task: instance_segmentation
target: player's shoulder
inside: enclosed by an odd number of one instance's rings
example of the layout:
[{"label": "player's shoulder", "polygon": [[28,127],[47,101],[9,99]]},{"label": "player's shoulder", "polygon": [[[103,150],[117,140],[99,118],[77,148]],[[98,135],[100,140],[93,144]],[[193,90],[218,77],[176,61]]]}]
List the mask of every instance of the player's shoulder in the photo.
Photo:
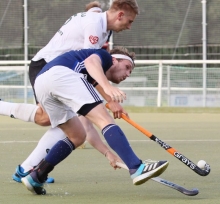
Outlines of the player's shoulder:
[{"label": "player's shoulder", "polygon": [[100,48],[101,49],[96,49],[96,51],[94,52],[101,53],[103,55],[111,56],[109,52],[104,49]]},{"label": "player's shoulder", "polygon": [[103,20],[103,13],[91,12],[86,12],[84,13],[85,17],[84,19],[88,22],[94,23],[95,22],[99,22]]},{"label": "player's shoulder", "polygon": [[112,61],[112,57],[109,52],[108,52],[104,49],[98,49],[95,51],[95,55],[96,54],[103,60],[101,61],[107,62]]},{"label": "player's shoulder", "polygon": [[100,49],[89,48],[91,49],[81,49],[80,52],[83,53],[93,54],[97,54],[101,56],[109,56],[107,57],[111,56],[109,52],[108,52],[104,49],[100,48]]}]

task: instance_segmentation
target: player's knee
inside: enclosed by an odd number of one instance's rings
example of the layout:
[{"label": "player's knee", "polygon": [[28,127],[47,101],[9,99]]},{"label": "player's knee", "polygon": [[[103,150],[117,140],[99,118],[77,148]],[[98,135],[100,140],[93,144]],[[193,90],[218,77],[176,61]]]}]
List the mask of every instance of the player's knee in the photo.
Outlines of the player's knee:
[{"label": "player's knee", "polygon": [[85,135],[84,133],[80,139],[80,143],[82,143],[79,145],[82,145],[86,140],[86,132]]},{"label": "player's knee", "polygon": [[35,123],[41,126],[49,126],[51,125],[49,117],[45,111],[44,112],[42,108],[38,108],[38,109],[35,115]]},{"label": "player's knee", "polygon": [[40,121],[40,125],[43,126],[50,126],[51,124],[49,118],[45,118],[47,119],[43,119]]},{"label": "player's knee", "polygon": [[78,140],[79,138],[79,142],[83,144],[85,142],[86,138],[86,132],[84,128],[80,128],[79,132],[78,130],[79,135]]},{"label": "player's knee", "polygon": [[86,140],[86,133],[87,132],[83,131],[82,132],[77,135],[78,136],[73,136],[69,135],[68,137],[75,146],[76,148],[83,144]]}]

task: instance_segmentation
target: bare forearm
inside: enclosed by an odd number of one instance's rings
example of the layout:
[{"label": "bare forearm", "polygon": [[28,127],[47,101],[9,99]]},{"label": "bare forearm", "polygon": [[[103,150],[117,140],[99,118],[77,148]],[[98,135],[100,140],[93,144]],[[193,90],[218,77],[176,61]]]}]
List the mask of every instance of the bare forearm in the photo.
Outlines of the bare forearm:
[{"label": "bare forearm", "polygon": [[111,97],[105,93],[102,87],[98,84],[96,87],[95,87],[105,100],[108,102],[112,101]]}]

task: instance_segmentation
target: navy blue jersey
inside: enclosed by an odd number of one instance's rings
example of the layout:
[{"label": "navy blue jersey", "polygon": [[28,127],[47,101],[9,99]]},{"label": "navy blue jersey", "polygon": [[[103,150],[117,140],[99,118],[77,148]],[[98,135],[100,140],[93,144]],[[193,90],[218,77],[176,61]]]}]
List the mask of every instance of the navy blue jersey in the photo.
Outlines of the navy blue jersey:
[{"label": "navy blue jersey", "polygon": [[70,51],[59,56],[54,59],[45,65],[41,71],[39,72],[38,76],[42,74],[55,66],[59,65],[67,67],[78,73],[83,73],[81,74],[87,75],[87,80],[92,84],[94,83],[94,79],[90,76],[85,67],[84,62],[86,58],[93,54],[97,54],[100,57],[102,64],[101,63],[104,73],[112,66],[112,57],[106,50],[100,49],[81,49],[83,50],[74,51]]}]

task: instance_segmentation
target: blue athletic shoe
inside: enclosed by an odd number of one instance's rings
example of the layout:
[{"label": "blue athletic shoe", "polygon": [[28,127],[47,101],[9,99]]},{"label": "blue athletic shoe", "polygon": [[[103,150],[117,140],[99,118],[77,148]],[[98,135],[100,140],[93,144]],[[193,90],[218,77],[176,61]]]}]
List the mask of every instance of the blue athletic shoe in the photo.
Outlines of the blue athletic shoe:
[{"label": "blue athletic shoe", "polygon": [[156,161],[145,163],[144,163],[140,165],[140,166],[135,173],[131,175],[131,177],[133,180],[133,184],[135,185],[139,185],[144,183],[148,180],[154,177],[156,177],[163,173],[166,169],[168,167],[169,163],[168,161]]},{"label": "blue athletic shoe", "polygon": [[[17,182],[21,183],[21,178],[25,177],[31,173],[33,171],[31,170],[27,171],[29,172],[24,173],[24,170],[19,164],[16,168],[15,172],[12,176],[12,179]],[[54,183],[54,178],[50,177],[48,178],[47,179],[45,183]]]},{"label": "blue athletic shoe", "polygon": [[40,195],[44,195],[46,194],[46,190],[43,187],[43,183],[42,183],[38,180],[37,175],[35,171],[31,172],[28,176],[21,178],[21,182],[26,186],[26,188],[34,194]]}]

